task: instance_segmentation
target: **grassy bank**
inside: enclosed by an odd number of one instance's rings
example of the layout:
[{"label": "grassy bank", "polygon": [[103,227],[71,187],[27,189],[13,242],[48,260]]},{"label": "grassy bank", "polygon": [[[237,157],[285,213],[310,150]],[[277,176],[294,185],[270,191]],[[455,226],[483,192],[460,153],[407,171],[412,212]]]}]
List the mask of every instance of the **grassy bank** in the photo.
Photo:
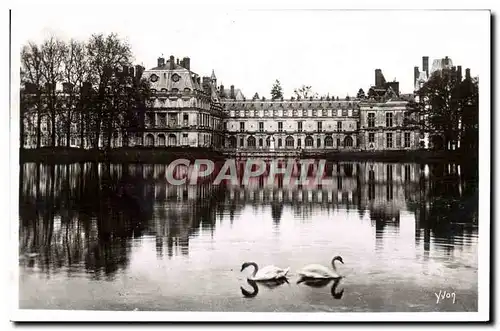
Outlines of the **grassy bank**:
[{"label": "grassy bank", "polygon": [[165,148],[135,148],[131,147],[127,148],[119,148],[108,151],[96,150],[84,150],[77,148],[68,148],[63,147],[59,148],[51,148],[29,149],[20,150],[20,162],[64,163],[87,162],[102,162],[121,163],[125,162],[130,163],[168,163],[176,159],[190,159],[188,160],[200,159],[223,160],[224,156],[219,152],[202,148],[184,148],[179,147]]}]

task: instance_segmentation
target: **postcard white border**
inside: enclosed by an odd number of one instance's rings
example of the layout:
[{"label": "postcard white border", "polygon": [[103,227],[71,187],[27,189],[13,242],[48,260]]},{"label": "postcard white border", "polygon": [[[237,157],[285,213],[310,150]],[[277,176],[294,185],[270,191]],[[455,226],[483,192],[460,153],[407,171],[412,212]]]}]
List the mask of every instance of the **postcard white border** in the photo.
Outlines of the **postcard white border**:
[{"label": "postcard white border", "polygon": [[[8,247],[10,274],[8,279],[11,299],[9,318],[14,321],[120,321],[124,322],[141,321],[308,321],[330,321],[334,322],[359,321],[483,321],[489,320],[489,298],[490,286],[489,282],[490,268],[489,261],[490,233],[490,159],[491,135],[490,128],[491,118],[490,91],[491,87],[490,74],[490,12],[484,12],[485,18],[488,22],[488,35],[477,37],[486,39],[485,50],[476,50],[483,59],[481,68],[473,68],[480,76],[480,119],[479,206],[480,223],[479,230],[478,312],[440,313],[288,313],[266,313],[166,312],[133,312],[34,310],[18,310],[18,275],[18,203],[19,140],[18,116],[19,94],[16,88],[11,90],[12,106],[10,114],[10,169],[9,183],[10,191],[8,204],[10,219]],[[12,87],[19,86],[19,40],[16,39],[15,28],[19,22],[14,21],[16,11],[12,11]],[[281,9],[286,7],[271,2],[255,1],[250,5],[234,5],[227,1],[218,1],[217,4],[223,4],[226,9],[230,6],[236,8],[246,8]],[[323,9],[332,7],[321,1],[309,1],[306,6],[302,3],[295,1],[288,1],[289,8]],[[364,1],[360,6],[358,0],[357,4],[351,5],[350,9],[373,7],[369,1]],[[401,8],[401,5],[396,2],[388,6],[380,3],[379,8]],[[432,9],[434,1],[421,3]],[[97,1],[87,1],[88,6],[96,5]],[[120,7],[124,1],[114,3]],[[343,9],[338,6],[334,9]],[[162,5],[167,1],[161,1]],[[129,6],[135,6],[132,2]]]}]

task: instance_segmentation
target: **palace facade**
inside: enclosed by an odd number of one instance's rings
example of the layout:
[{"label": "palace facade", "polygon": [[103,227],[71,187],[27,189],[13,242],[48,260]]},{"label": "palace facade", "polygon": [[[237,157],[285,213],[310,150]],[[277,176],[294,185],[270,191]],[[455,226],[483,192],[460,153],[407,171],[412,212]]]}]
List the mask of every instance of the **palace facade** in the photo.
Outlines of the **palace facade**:
[{"label": "palace facade", "polygon": [[[421,147],[421,135],[418,128],[403,126],[406,105],[412,96],[400,94],[398,82],[386,82],[381,70],[375,69],[375,81],[364,98],[317,98],[280,100],[246,99],[242,91],[233,87],[229,89],[217,85],[217,79],[213,71],[211,76],[201,77],[191,70],[190,58],[176,59],[171,55],[167,60],[161,57],[157,59],[157,67],[140,71],[141,77],[149,80],[152,96],[146,109],[143,124],[140,130],[123,139],[122,132],[114,132],[111,147],[130,146],[169,147],[197,147],[217,149],[230,155],[239,154],[278,153],[291,154],[303,151],[351,151],[412,150]],[[35,148],[36,144],[33,124],[35,119],[25,120],[25,148]],[[47,127],[50,123],[48,116],[42,123],[42,146],[47,146],[50,140]],[[81,147],[78,123],[72,128],[75,139],[71,139],[70,147]],[[66,131],[62,130],[55,144],[65,146]],[[90,143],[86,142],[83,148],[90,148]],[[99,140],[99,146],[103,147],[103,142]]]},{"label": "palace facade", "polygon": [[224,93],[222,100],[224,111],[224,123],[225,149],[241,154],[267,152],[294,152],[303,150],[318,151],[329,151],[409,150],[420,148],[420,134],[416,128],[403,126],[403,121],[406,111],[406,105],[412,96],[399,95],[399,82],[386,82],[380,69],[375,69],[375,83],[369,90],[367,98],[359,99],[354,98],[336,99],[325,98],[300,100],[245,100],[244,96],[238,98],[233,85],[229,91],[220,88]]}]

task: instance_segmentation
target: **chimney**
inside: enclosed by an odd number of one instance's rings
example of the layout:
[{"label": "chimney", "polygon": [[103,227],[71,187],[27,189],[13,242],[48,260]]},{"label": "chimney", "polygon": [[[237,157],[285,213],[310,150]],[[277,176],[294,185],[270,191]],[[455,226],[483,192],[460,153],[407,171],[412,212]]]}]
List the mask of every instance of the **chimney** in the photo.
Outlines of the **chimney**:
[{"label": "chimney", "polygon": [[205,90],[209,89],[211,80],[210,77],[208,77],[204,76],[202,79],[202,88]]},{"label": "chimney", "polygon": [[224,89],[224,85],[220,85],[220,88],[219,95],[222,97],[226,96],[224,95],[225,93]]},{"label": "chimney", "polygon": [[178,66],[179,65],[180,65],[178,57],[176,60]]},{"label": "chimney", "polygon": [[169,61],[169,69],[172,70],[175,68],[175,60],[173,55],[171,55]]},{"label": "chimney", "polygon": [[459,66],[457,66],[457,79],[460,83],[462,80],[462,68],[459,64]]},{"label": "chimney", "polygon": [[160,67],[165,65],[165,58],[161,57],[160,56],[157,60],[157,66]]},{"label": "chimney", "polygon": [[190,58],[188,57],[184,57],[183,60],[183,67],[188,70],[190,70]]},{"label": "chimney", "polygon": [[465,78],[466,80],[470,80],[471,78],[470,73],[470,69],[468,68],[464,71],[466,72],[465,74]]},{"label": "chimney", "polygon": [[422,68],[424,72],[426,72],[428,78],[429,76],[429,57],[427,56],[423,56],[422,59]]},{"label": "chimney", "polygon": [[419,68],[420,67],[416,66],[414,68],[414,84],[416,84],[417,80],[419,77],[420,71],[419,73]]},{"label": "chimney", "polygon": [[381,69],[375,69],[375,86],[379,87],[383,87],[384,86],[386,82]]},{"label": "chimney", "polygon": [[449,64],[449,60],[448,56],[445,56],[444,63],[445,66],[448,66]]},{"label": "chimney", "polygon": [[230,97],[231,99],[235,99],[235,94],[234,85],[231,85],[230,90]]},{"label": "chimney", "polygon": [[392,88],[392,90],[397,94],[395,95],[399,96],[399,82],[393,81],[395,82],[391,82],[387,83],[387,86]]}]

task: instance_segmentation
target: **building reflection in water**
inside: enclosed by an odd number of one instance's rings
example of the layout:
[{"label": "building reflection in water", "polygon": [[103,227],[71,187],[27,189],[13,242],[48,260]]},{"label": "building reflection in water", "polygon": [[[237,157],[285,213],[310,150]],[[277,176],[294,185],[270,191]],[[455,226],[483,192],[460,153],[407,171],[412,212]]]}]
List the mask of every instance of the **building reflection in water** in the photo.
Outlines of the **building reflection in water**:
[{"label": "building reflection in water", "polygon": [[[215,173],[198,181],[198,185],[171,185],[166,178],[167,165],[80,163],[64,165],[51,165],[26,163],[21,166],[20,205],[20,247],[21,263],[39,269],[49,275],[54,272],[78,273],[83,271],[95,278],[111,278],[119,270],[127,267],[132,246],[145,238],[154,237],[158,258],[188,255],[190,239],[201,236],[213,236],[217,222],[227,215],[231,223],[247,207],[269,209],[275,229],[279,230],[285,208],[303,222],[314,222],[314,214],[320,211],[332,212],[336,209],[356,212],[360,218],[369,217],[375,233],[375,249],[381,248],[388,233],[399,232],[401,212],[411,213],[415,219],[415,244],[424,244],[424,258],[428,258],[432,238],[443,245],[447,243],[457,244],[456,238],[464,238],[464,233],[476,232],[478,199],[477,190],[477,171],[473,166],[441,163],[423,165],[414,163],[350,162],[330,162],[326,164],[322,184],[313,183],[318,167],[317,161],[306,170],[297,163],[293,169],[293,179],[297,179],[303,170],[307,172],[308,184],[299,184],[285,180],[284,175],[278,175],[270,184],[268,167],[263,175],[253,178],[245,186],[227,181],[214,186]],[[181,165],[175,168],[174,177],[181,178],[192,169]],[[243,162],[237,162],[239,183],[245,172]],[[451,255],[454,245],[445,245]]]}]

